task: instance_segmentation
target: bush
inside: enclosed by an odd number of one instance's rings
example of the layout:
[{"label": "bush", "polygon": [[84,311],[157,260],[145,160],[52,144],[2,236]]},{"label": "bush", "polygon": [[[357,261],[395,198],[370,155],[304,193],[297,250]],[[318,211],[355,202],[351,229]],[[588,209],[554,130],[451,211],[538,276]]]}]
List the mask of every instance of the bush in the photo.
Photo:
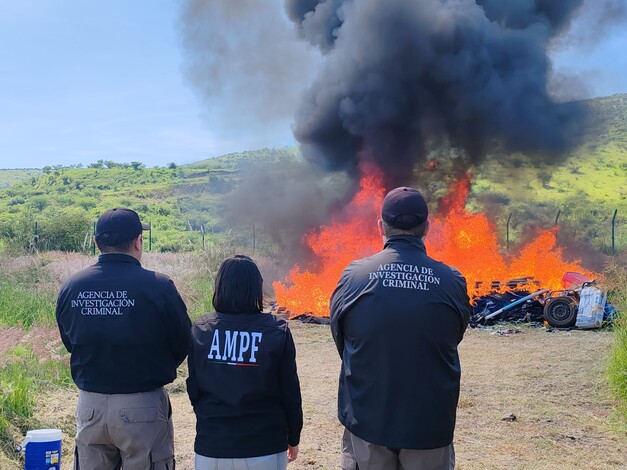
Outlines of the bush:
[{"label": "bush", "polygon": [[35,223],[24,214],[0,215],[0,240],[2,240],[6,250],[11,253],[27,253],[35,251]]},{"label": "bush", "polygon": [[626,260],[619,257],[615,257],[607,264],[605,273],[607,277],[608,299],[615,306],[619,313],[619,317],[615,320],[614,327],[614,340],[610,354],[608,369],[608,376],[611,388],[616,397],[620,401],[619,410],[625,419],[627,419],[627,265]]},{"label": "bush", "polygon": [[91,220],[83,210],[73,210],[54,215],[50,214],[40,224],[40,231],[38,243],[38,248],[46,250],[75,251],[85,251],[89,246],[89,241],[91,236],[92,226]]}]

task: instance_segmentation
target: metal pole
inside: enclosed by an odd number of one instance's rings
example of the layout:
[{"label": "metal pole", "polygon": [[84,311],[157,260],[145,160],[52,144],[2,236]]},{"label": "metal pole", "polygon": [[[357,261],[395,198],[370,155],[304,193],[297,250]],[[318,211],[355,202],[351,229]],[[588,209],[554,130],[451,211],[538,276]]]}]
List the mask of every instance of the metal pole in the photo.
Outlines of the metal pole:
[{"label": "metal pole", "polygon": [[615,209],[612,219],[611,224],[611,236],[612,252],[616,254],[615,247],[615,223],[618,209]]},{"label": "metal pole", "polygon": [[506,229],[506,247],[508,251],[509,249],[509,230],[510,222],[512,215],[511,213],[510,213],[507,220]]},{"label": "metal pole", "polygon": [[35,221],[34,232],[35,230],[34,243],[35,250],[38,250],[39,240],[39,236],[38,223],[39,222]]},{"label": "metal pole", "polygon": [[256,245],[256,233],[255,226],[253,223],[252,230],[253,237],[252,242],[252,246],[253,256],[255,255]]},{"label": "metal pole", "polygon": [[96,222],[93,222],[93,234],[91,242],[91,252],[92,256],[95,256],[96,252],[96,247],[94,238],[95,236],[96,226]]},{"label": "metal pole", "polygon": [[555,226],[559,225],[558,224],[558,220],[561,213],[561,210],[562,209],[558,210],[555,220]]},{"label": "metal pole", "polygon": [[521,304],[525,301],[535,297],[539,295],[549,291],[551,289],[545,288],[524,297],[516,301],[511,303],[504,307],[494,312],[489,314],[484,317],[486,320],[494,317],[505,311],[510,309],[517,305]]},{"label": "metal pole", "polygon": [[149,251],[153,250],[152,249],[152,229],[151,222],[149,222]]}]

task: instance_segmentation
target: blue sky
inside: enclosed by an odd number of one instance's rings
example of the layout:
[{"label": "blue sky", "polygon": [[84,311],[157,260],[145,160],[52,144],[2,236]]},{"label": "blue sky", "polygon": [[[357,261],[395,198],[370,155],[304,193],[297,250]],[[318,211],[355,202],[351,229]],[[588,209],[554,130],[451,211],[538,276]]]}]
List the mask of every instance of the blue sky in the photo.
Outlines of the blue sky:
[{"label": "blue sky", "polygon": [[[38,168],[48,165],[88,164],[102,158],[122,162],[140,161],[149,166],[163,166],[170,162],[187,163],[235,151],[295,144],[291,132],[291,116],[287,113],[268,126],[234,128],[221,126],[219,107],[229,103],[216,103],[216,109],[211,109],[188,82],[184,73],[184,57],[179,28],[181,3],[175,0],[18,0],[1,0],[0,24],[0,168]],[[555,68],[577,73],[587,85],[586,96],[600,96],[627,91],[627,28],[618,29],[598,45],[583,48],[570,45],[552,56]],[[277,7],[277,14],[283,14],[279,0],[272,0]]]}]

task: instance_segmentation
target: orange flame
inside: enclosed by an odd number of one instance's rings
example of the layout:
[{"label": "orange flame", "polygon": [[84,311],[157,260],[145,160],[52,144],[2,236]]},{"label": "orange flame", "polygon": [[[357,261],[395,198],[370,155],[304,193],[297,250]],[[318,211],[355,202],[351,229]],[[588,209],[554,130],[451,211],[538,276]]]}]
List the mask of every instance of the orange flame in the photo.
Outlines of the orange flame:
[{"label": "orange flame", "polygon": [[[430,220],[430,228],[425,240],[427,253],[433,258],[455,267],[466,277],[470,297],[484,295],[493,290],[492,281],[497,280],[503,281],[532,276],[541,288],[545,287],[554,290],[562,288],[562,277],[566,271],[577,271],[593,279],[598,276],[582,268],[579,261],[566,262],[563,258],[563,249],[557,246],[557,228],[541,231],[534,240],[521,248],[519,254],[510,258],[504,255],[499,244],[495,225],[482,213],[471,213],[464,208],[470,191],[471,174],[451,185],[448,196],[439,201],[437,213]],[[329,316],[329,299],[344,268],[352,261],[380,251],[383,243],[376,226],[385,194],[380,171],[372,167],[368,167],[363,170],[360,190],[342,212],[334,216],[330,223],[306,235],[304,241],[317,257],[319,264],[315,271],[294,266],[284,282],[273,283],[278,304],[287,308],[291,314],[309,313],[319,316]]]},{"label": "orange flame", "polygon": [[280,282],[273,283],[278,304],[285,307],[294,315],[302,313],[312,313],[318,316],[329,316],[329,299],[345,267],[352,261],[375,253],[381,249],[382,240],[378,233],[376,225],[385,192],[382,183],[382,174],[374,167],[364,168],[359,191],[341,213],[333,217],[330,225],[323,226],[305,236],[304,241],[312,250],[319,260],[319,269],[314,273],[306,269],[302,272],[299,266],[295,266],[287,276],[288,286]]}]

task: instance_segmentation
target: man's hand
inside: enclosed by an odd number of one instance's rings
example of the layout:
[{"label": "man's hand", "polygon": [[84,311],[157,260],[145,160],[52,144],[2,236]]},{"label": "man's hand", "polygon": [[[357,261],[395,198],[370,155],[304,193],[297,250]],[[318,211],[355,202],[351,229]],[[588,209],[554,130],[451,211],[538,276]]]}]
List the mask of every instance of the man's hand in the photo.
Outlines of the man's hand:
[{"label": "man's hand", "polygon": [[298,455],[298,450],[299,450],[298,446],[294,446],[294,447],[288,445],[287,458],[288,456],[288,463],[292,462],[296,460]]}]

